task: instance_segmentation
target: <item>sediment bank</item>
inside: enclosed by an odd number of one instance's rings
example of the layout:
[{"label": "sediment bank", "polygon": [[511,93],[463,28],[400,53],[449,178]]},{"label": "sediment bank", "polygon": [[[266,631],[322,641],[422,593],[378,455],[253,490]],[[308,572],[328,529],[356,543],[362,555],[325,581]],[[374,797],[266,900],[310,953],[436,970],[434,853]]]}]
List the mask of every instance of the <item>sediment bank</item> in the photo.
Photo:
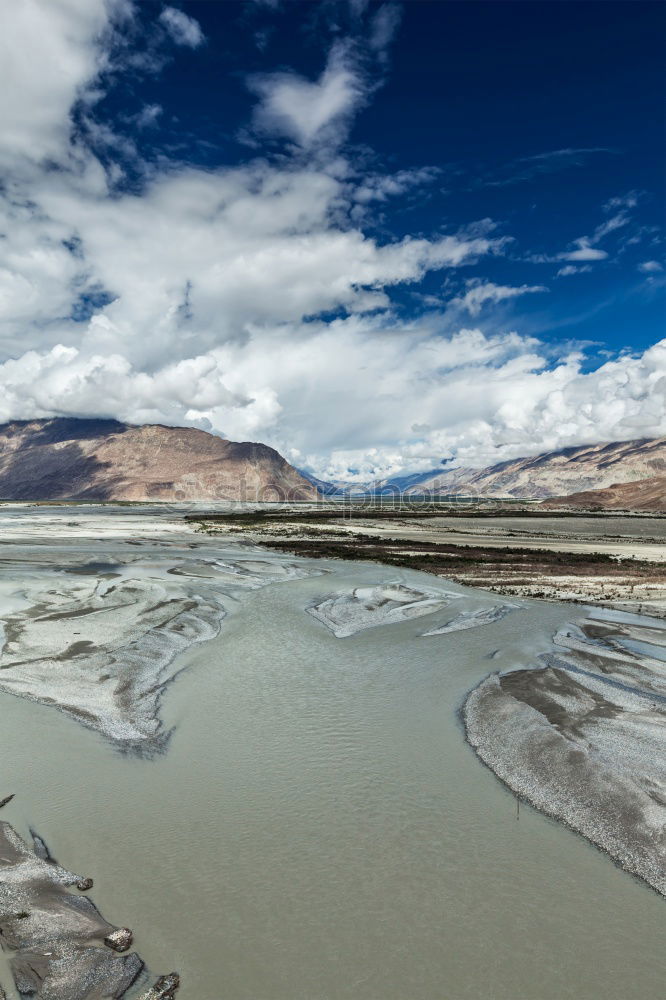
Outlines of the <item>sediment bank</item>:
[{"label": "sediment bank", "polygon": [[[29,847],[8,822],[0,821],[0,946],[10,957],[10,966],[15,988],[22,997],[33,997],[43,1000],[97,1000],[125,997],[131,988],[147,981],[147,970],[140,956],[131,951],[132,935],[130,929],[115,927],[106,921],[89,898],[74,890],[84,891],[91,887],[91,881],[63,868],[52,859],[41,838],[35,836],[33,849]],[[144,997],[172,1000],[178,987],[178,975],[171,974],[171,989],[160,992],[159,981]],[[0,997],[6,994],[0,984]]]},{"label": "sediment bank", "polygon": [[666,756],[664,752],[666,725],[666,629],[654,619],[595,611],[558,632],[554,640],[562,652],[542,655],[539,666],[489,676],[468,695],[463,712],[467,738],[481,759],[516,793],[547,814],[563,822],[608,853],[619,864],[666,896]]}]

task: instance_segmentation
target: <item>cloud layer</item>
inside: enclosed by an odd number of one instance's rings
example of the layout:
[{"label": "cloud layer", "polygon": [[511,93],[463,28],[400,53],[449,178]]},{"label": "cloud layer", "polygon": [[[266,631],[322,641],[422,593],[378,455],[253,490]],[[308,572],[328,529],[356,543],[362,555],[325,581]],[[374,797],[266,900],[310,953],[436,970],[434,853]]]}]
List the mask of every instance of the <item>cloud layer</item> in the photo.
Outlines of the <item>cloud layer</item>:
[{"label": "cloud layer", "polygon": [[[395,306],[394,293],[434,272],[450,273],[503,252],[507,242],[488,224],[394,240],[372,236],[361,227],[366,205],[395,197],[438,176],[431,167],[390,176],[359,170],[342,146],[353,115],[369,99],[373,86],[359,40],[335,42],[320,76],[312,81],[286,70],[249,79],[257,99],[253,121],[256,136],[284,137],[291,143],[287,153],[272,159],[256,154],[243,165],[206,170],[172,164],[146,171],[140,190],[123,183],[122,154],[103,165],[89,135],[105,133],[106,149],[122,150],[131,140],[96,117],[95,106],[119,57],[118,39],[138,30],[129,0],[25,0],[0,11],[0,162],[5,178],[0,204],[0,421],[64,414],[197,425],[236,439],[263,440],[322,477],[361,479],[427,469],[454,455],[461,463],[482,464],[561,445],[663,433],[666,420],[666,341],[637,357],[623,356],[587,373],[578,354],[556,357],[537,340],[503,329],[449,329],[437,309],[406,323]],[[461,278],[450,303],[469,322],[485,316],[487,308],[527,294],[548,292],[542,284],[514,286]],[[199,23],[174,7],[158,12],[152,29],[193,50],[206,41]],[[625,202],[591,235],[553,259],[588,262],[606,255],[595,245],[624,223]],[[384,60],[399,14],[388,4],[371,21],[365,49]]]}]

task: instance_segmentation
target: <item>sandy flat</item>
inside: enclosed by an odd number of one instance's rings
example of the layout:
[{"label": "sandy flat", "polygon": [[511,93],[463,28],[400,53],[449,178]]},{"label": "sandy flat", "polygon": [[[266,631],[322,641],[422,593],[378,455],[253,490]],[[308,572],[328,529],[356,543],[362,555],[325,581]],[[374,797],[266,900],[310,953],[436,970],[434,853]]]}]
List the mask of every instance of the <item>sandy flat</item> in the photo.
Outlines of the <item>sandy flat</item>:
[{"label": "sandy flat", "polygon": [[344,638],[366,629],[393,624],[437,612],[446,606],[459,595],[435,590],[417,590],[398,583],[390,585],[357,588],[347,593],[330,597],[307,609],[310,614],[329,628],[337,638]]},{"label": "sandy flat", "polygon": [[136,981],[145,966],[136,953],[120,955],[104,944],[104,938],[118,930],[104,919],[89,898],[72,891],[80,877],[41,857],[22,840],[8,823],[0,821],[0,928],[3,949],[10,954],[10,966],[16,987],[21,995],[52,1000],[56,998],[87,998],[95,1000],[111,997],[122,998]]},{"label": "sandy flat", "polygon": [[[545,654],[534,668],[489,676],[469,695],[463,710],[467,736],[479,756],[507,785],[538,808],[563,821],[609,853],[618,863],[666,896],[666,661],[648,651],[663,649],[664,623],[629,615],[596,618],[594,612],[557,632],[554,653]],[[622,641],[638,634],[647,653],[623,648]],[[651,633],[653,644],[644,638]]]},{"label": "sandy flat", "polygon": [[517,604],[502,604],[462,612],[451,620],[422,634],[426,637],[445,634],[452,632],[477,628],[499,621],[521,606]]},{"label": "sandy flat", "polygon": [[[0,690],[59,709],[83,725],[96,730],[124,751],[148,756],[165,748],[170,735],[162,725],[159,709],[163,693],[178,671],[177,656],[195,643],[205,642],[218,634],[228,611],[245,591],[318,573],[285,557],[266,556],[247,546],[217,547],[215,553],[183,523],[173,524],[169,511],[154,520],[147,516],[143,533],[136,531],[136,515],[105,509],[75,524],[68,509],[56,515],[50,510],[24,508],[10,519],[15,534],[0,547],[0,595],[3,613],[0,622]],[[152,531],[160,533],[157,544],[152,543]],[[60,529],[69,527],[74,536]]]}]

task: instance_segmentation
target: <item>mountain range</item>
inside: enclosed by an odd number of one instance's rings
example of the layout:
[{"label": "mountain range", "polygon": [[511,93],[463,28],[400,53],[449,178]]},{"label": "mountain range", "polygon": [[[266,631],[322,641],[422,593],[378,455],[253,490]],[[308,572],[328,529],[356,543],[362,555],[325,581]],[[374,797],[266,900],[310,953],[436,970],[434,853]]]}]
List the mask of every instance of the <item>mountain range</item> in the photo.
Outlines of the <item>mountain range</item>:
[{"label": "mountain range", "polygon": [[527,457],[518,458],[482,468],[459,467],[450,470],[429,472],[372,482],[364,485],[326,484],[332,491],[349,494],[360,493],[444,496],[453,495],[534,499],[552,498],[649,478],[666,474],[666,437],[572,447]]},{"label": "mountain range", "polygon": [[666,474],[631,482],[614,484],[603,489],[586,491],[544,501],[543,506],[550,508],[583,508],[587,509],[644,511],[666,513]]},{"label": "mountain range", "polygon": [[156,501],[228,500],[315,500],[318,496],[317,490],[275,450],[263,444],[249,442],[235,443],[197,429],[156,425],[133,426],[112,420],[55,418],[46,420],[20,421],[0,425],[0,498],[17,500],[64,499]]},{"label": "mountain range", "polygon": [[112,501],[315,500],[325,497],[386,494],[443,496],[452,495],[523,499],[549,499],[560,497],[567,506],[596,506],[602,509],[662,509],[666,504],[666,437],[573,447],[476,469],[465,467],[421,473],[354,486],[344,482],[328,483],[293,467],[274,448],[255,442],[233,442],[197,429],[150,424],[135,426],[113,420],[60,418],[15,422],[0,425],[0,499],[27,500],[83,499]]}]

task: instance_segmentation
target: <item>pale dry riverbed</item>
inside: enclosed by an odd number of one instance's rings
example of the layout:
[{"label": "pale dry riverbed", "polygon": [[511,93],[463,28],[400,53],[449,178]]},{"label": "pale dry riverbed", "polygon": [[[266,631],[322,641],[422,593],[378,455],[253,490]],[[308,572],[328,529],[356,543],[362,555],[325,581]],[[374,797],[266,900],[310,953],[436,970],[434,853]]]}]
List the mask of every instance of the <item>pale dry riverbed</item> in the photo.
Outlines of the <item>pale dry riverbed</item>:
[{"label": "pale dry riverbed", "polygon": [[[488,676],[517,678],[503,689],[502,718],[539,711],[543,722],[529,730],[549,745],[563,738],[580,757],[558,759],[575,791],[586,768],[602,757],[616,804],[632,798],[639,861],[621,855],[632,835],[631,815],[617,843],[605,843],[603,804],[595,811],[603,830],[577,827],[654,885],[655,827],[663,816],[663,782],[658,751],[663,735],[663,628],[652,619],[605,620],[601,611],[542,601],[502,598],[404,567],[304,558],[259,547],[245,537],[204,535],[184,525],[178,508],[0,506],[0,690],[2,774],[1,795],[17,793],[1,814],[26,841],[34,827],[66,868],[95,877],[92,896],[107,922],[134,929],[134,947],[152,973],[125,994],[138,998],[158,973],[177,969],[183,982],[177,1000],[539,1000],[656,999],[663,994],[665,911],[661,897],[572,830],[515,799],[507,784],[557,816],[562,805],[529,763],[533,742],[520,758],[498,760],[496,704],[478,707],[479,730],[470,734],[484,760],[502,774],[500,782],[467,742],[461,716],[470,692],[485,693]],[[6,952],[0,959],[0,983],[11,1000],[17,999]],[[577,800],[578,814],[563,817],[574,828],[586,805]],[[531,675],[550,682],[534,693]]]}]

